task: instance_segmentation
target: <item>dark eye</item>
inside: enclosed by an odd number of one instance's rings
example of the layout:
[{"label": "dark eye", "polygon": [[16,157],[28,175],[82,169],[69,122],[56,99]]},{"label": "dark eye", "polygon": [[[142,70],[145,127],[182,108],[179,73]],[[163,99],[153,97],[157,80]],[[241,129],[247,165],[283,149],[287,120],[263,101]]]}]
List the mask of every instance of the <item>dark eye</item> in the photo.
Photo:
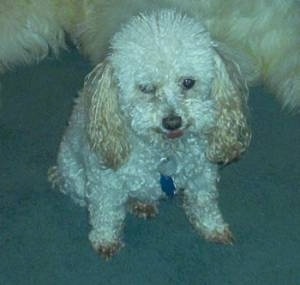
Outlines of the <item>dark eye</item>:
[{"label": "dark eye", "polygon": [[191,89],[194,85],[195,84],[195,80],[193,79],[187,78],[183,80],[182,84],[183,88],[187,90]]},{"label": "dark eye", "polygon": [[143,85],[145,84],[140,84],[142,85],[138,85],[139,90],[143,93],[147,94],[151,94],[155,93],[156,89],[157,88],[153,85],[147,84]]}]

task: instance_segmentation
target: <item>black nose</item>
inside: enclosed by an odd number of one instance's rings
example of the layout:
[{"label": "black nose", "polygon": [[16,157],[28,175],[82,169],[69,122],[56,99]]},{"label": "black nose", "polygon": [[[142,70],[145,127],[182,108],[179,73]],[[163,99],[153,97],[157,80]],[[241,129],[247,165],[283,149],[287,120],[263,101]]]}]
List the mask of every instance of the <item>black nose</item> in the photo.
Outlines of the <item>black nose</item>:
[{"label": "black nose", "polygon": [[182,126],[182,118],[179,116],[173,115],[171,115],[162,119],[162,125],[166,130],[170,130],[170,131],[178,129]]}]

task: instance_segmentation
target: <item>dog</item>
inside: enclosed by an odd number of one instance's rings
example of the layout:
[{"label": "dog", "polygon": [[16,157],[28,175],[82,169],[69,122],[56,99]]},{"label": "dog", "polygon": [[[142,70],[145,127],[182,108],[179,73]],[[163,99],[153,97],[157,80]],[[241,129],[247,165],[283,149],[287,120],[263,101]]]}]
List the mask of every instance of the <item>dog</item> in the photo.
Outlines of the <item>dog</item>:
[{"label": "dog", "polygon": [[112,38],[111,54],[86,77],[85,84],[72,114],[69,126],[62,141],[58,157],[58,164],[53,173],[59,183],[61,191],[70,195],[78,204],[88,207],[91,227],[89,238],[95,250],[108,259],[122,247],[122,228],[128,210],[140,216],[147,217],[155,216],[158,211],[158,201],[165,196],[174,196],[176,189],[183,189],[184,208],[188,218],[194,226],[206,239],[227,244],[232,242],[233,238],[228,226],[224,221],[217,204],[218,162],[226,163],[240,156],[249,145],[251,134],[247,121],[247,105],[248,89],[237,65],[221,56],[205,27],[193,19],[171,10],[163,10],[152,14],[136,16]]},{"label": "dog", "polygon": [[183,196],[183,207],[189,220],[196,230],[208,240],[230,245],[233,241],[233,236],[217,205],[218,166],[239,159],[249,146],[251,133],[247,119],[248,86],[263,81],[288,110],[298,110],[300,104],[299,87],[299,3],[295,1],[253,1],[248,3],[235,0],[189,1],[167,0],[159,1],[105,1],[101,0],[81,1],[64,0],[32,1],[17,0],[13,3],[3,0],[0,4],[0,39],[2,47],[0,51],[0,73],[18,64],[38,62],[50,53],[57,55],[61,49],[67,48],[66,34],[84,56],[89,58],[95,68],[87,76],[61,144],[56,165],[50,172],[50,180],[80,205],[88,208],[91,226],[89,238],[94,249],[107,259],[112,257],[123,247],[122,232],[127,211],[142,217],[154,217],[158,212],[158,201],[165,196],[173,197],[179,191]]}]

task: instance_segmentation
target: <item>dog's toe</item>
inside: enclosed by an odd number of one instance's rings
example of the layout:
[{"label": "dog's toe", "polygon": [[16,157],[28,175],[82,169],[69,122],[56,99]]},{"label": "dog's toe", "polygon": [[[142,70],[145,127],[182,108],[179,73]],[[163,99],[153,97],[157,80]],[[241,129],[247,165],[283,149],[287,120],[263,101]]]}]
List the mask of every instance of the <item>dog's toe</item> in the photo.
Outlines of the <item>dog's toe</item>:
[{"label": "dog's toe", "polygon": [[218,243],[226,245],[233,245],[235,241],[235,239],[231,231],[227,228],[226,227],[223,231],[219,232],[215,232],[206,237],[206,239],[212,242]]},{"label": "dog's toe", "polygon": [[97,251],[105,260],[109,260],[118,253],[120,249],[124,247],[124,244],[121,242],[116,242],[111,244],[103,246],[98,246]]}]

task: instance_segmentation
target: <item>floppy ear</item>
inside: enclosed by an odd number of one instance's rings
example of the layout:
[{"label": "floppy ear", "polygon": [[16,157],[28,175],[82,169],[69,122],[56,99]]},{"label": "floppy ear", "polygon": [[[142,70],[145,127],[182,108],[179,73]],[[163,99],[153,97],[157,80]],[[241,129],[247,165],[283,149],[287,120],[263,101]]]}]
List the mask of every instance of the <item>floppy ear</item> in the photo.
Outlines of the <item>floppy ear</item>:
[{"label": "floppy ear", "polygon": [[83,93],[84,98],[85,96],[85,107],[87,111],[87,132],[90,145],[92,149],[98,153],[106,166],[115,170],[119,168],[126,160],[129,154],[129,146],[126,133],[126,127],[120,111],[118,97],[118,87],[113,77],[113,69],[110,63],[107,61],[97,65],[93,70],[85,79]]},{"label": "floppy ear", "polygon": [[214,56],[215,66],[215,76],[212,87],[212,96],[216,103],[217,113],[216,124],[209,136],[209,148],[207,152],[207,156],[211,161],[225,164],[231,161],[239,158],[249,145],[251,137],[251,132],[247,120],[247,109],[248,89],[245,80],[243,80],[238,65],[223,56],[222,57],[216,49]]}]

